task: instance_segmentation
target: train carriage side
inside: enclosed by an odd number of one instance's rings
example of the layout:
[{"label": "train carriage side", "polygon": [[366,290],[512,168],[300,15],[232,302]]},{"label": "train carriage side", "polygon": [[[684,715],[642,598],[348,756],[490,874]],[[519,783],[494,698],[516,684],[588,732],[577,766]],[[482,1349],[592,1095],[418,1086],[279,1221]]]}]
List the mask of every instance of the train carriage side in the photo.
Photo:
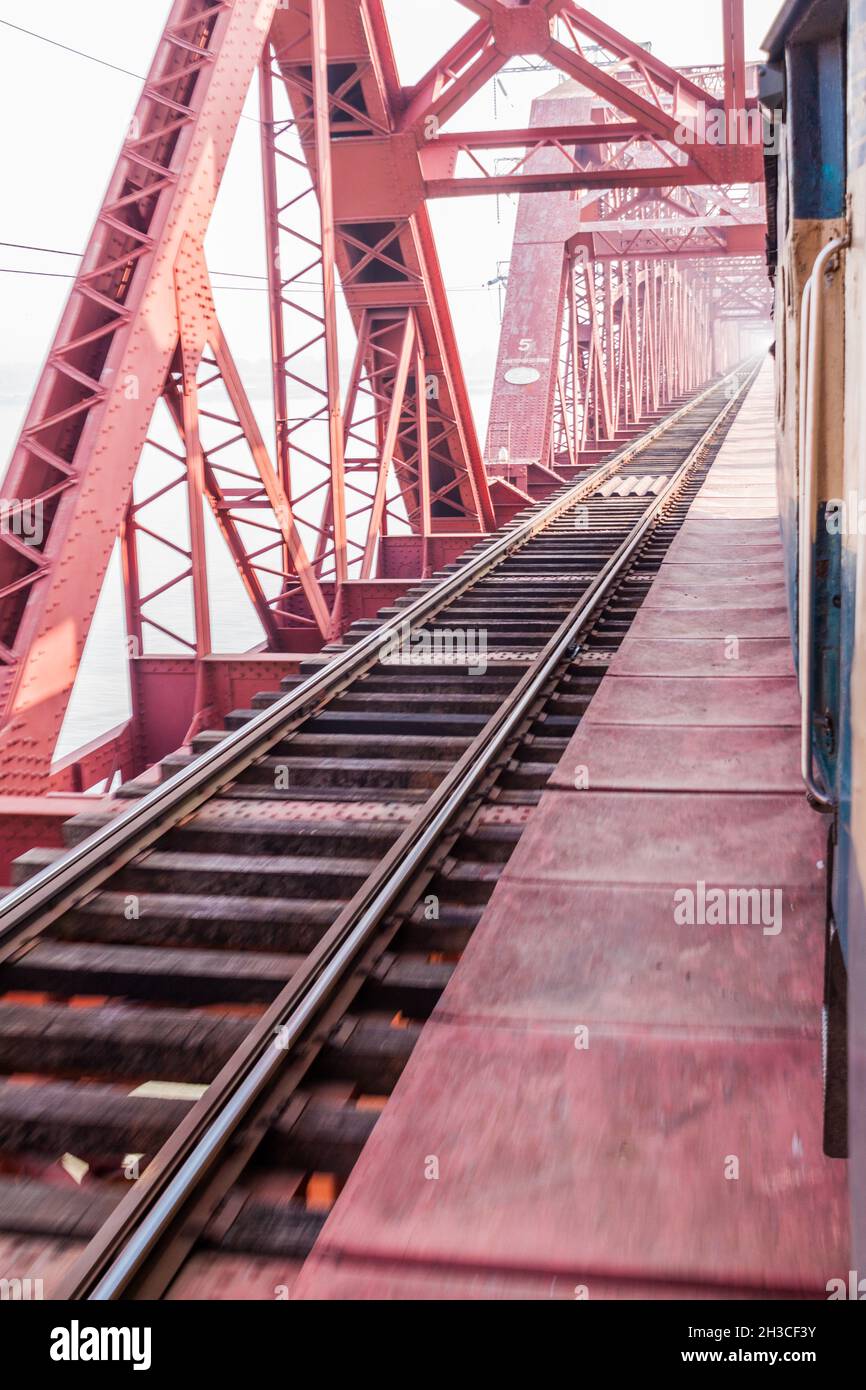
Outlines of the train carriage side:
[{"label": "train carriage side", "polygon": [[787,568],[788,600],[804,705],[803,774],[812,802],[827,820],[830,873],[827,938],[825,1143],[829,1154],[850,1157],[855,1267],[866,1267],[866,868],[866,484],[866,337],[864,333],[864,249],[866,245],[866,0],[788,0],[764,44],[770,58],[761,76],[761,96],[768,117],[767,168],[770,271],[775,280],[777,465]]}]

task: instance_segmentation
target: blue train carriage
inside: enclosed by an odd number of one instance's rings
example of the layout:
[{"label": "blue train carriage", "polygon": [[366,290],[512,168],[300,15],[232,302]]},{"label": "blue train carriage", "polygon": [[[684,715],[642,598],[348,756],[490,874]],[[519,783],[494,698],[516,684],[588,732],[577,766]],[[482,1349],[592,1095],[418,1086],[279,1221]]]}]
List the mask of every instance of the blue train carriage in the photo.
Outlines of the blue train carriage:
[{"label": "blue train carriage", "polygon": [[830,876],[825,989],[825,1144],[828,1154],[850,1158],[856,1260],[866,1270],[866,725],[866,576],[857,577],[866,553],[866,347],[862,298],[866,217],[866,0],[788,0],[764,43],[769,58],[761,73],[761,98],[765,113],[769,269],[775,283],[777,468],[787,569],[788,602],[803,699],[802,771],[809,799],[827,821]]}]

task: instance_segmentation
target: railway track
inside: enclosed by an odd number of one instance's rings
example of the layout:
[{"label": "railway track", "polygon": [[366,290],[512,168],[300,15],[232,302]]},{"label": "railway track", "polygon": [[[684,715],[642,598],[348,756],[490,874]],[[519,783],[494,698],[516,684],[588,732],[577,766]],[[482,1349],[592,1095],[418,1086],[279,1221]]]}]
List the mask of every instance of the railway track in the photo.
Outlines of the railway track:
[{"label": "railway track", "polygon": [[370,622],[355,623],[343,643],[304,663],[301,674],[229,717],[226,731],[201,733],[190,752],[165,759],[156,788],[125,787],[111,819],[84,814],[67,823],[67,851],[33,851],[18,862],[16,884],[0,908],[0,1234],[86,1245],[60,1296],[97,1299],[161,1297],[193,1252],[302,1261],[386,1103],[534,807],[651,584],[753,374],[704,392],[583,482],[564,488]]}]

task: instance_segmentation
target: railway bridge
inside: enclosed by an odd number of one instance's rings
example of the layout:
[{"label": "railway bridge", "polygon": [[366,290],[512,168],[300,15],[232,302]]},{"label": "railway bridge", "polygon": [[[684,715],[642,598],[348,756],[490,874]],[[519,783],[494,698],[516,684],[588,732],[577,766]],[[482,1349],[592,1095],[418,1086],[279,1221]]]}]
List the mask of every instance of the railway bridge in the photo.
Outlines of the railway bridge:
[{"label": "railway bridge", "polygon": [[[52,1298],[819,1299],[851,1263],[839,1033],[826,1016],[827,821],[808,806],[800,775],[801,719],[776,482],[766,170],[774,152],[776,108],[745,42],[743,0],[711,4],[717,63],[676,67],[573,0],[446,0],[457,35],[411,83],[402,75],[386,0],[173,0],[2,483],[0,551],[0,1071],[0,1277],[46,1279]],[[480,434],[435,236],[449,201],[487,196],[515,210],[485,434]],[[262,202],[234,215],[263,253],[261,340],[232,344],[205,242],[238,129],[254,121]],[[129,716],[72,750],[61,739],[113,555],[121,568]],[[535,82],[523,123],[479,122],[479,98],[525,71]],[[226,573],[252,639],[225,642]],[[248,382],[250,356],[267,365],[267,411]]]}]

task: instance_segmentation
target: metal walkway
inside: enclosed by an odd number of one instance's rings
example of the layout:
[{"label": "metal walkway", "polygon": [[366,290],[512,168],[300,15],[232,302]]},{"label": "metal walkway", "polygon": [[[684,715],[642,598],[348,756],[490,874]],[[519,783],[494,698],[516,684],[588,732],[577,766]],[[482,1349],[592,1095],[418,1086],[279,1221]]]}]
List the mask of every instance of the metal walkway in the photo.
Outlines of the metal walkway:
[{"label": "metal walkway", "polygon": [[825,825],[804,801],[799,778],[799,708],[788,633],[772,459],[772,374],[768,364],[751,391],[659,576],[538,806],[387,1108],[291,1295],[296,1298],[564,1298],[826,1296],[826,1282],[848,1270],[845,1169],[821,1154],[821,993],[825,881]]}]

